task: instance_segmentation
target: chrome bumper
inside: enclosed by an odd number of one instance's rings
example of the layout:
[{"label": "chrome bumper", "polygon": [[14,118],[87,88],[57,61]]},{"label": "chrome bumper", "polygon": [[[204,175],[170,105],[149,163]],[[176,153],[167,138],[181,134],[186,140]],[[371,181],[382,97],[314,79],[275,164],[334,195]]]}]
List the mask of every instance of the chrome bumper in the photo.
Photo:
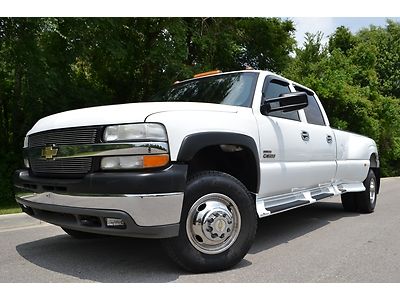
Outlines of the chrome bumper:
[{"label": "chrome bumper", "polygon": [[[161,238],[177,236],[179,232],[179,226],[186,182],[187,165],[174,165],[161,170],[152,170],[140,172],[94,172],[77,179],[32,177],[27,170],[17,170],[14,174],[14,183],[16,200],[21,206],[24,211],[34,217],[59,226],[77,230],[105,234],[138,237]],[[124,229],[111,228],[107,226],[106,218],[115,218],[122,219],[126,225]]]},{"label": "chrome bumper", "polygon": [[[165,238],[174,237],[179,234],[179,226],[180,216],[183,198],[183,193],[174,193],[151,195],[116,195],[110,196],[90,195],[66,195],[49,192],[39,193],[34,193],[21,189],[16,189],[16,200],[21,206],[23,211],[36,218],[62,227],[88,232],[110,235],[135,237],[150,238]],[[123,220],[125,226],[122,228],[113,228],[107,226],[106,218],[115,218]]]},{"label": "chrome bumper", "polygon": [[179,223],[183,200],[183,192],[162,194],[134,195],[69,195],[59,194],[51,192],[37,193],[30,192],[26,190],[20,189],[16,191],[16,200],[25,200],[33,203],[91,209],[98,209],[117,210],[125,212],[131,217],[138,226],[155,226]]}]

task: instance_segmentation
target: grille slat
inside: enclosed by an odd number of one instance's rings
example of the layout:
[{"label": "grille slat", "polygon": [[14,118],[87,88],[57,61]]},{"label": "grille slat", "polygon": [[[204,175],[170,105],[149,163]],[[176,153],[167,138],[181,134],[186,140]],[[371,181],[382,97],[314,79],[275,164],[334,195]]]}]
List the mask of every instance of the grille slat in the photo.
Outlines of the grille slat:
[{"label": "grille slat", "polygon": [[[99,137],[100,127],[82,127],[80,128],[70,128],[60,129],[42,132],[30,135],[28,141],[29,148],[38,147],[43,147],[50,144],[63,145],[90,144],[99,142]],[[66,175],[71,175],[82,176],[88,173],[92,169],[93,159],[89,157],[85,158],[71,158],[56,160],[30,159],[30,163],[33,173],[41,176],[50,175],[48,176],[55,175],[59,176]]]}]

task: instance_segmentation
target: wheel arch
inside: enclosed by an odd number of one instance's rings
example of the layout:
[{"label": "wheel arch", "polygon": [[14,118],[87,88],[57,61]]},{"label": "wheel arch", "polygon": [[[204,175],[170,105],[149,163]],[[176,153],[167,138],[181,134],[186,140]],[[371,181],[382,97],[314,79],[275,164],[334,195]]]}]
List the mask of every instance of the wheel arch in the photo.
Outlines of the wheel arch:
[{"label": "wheel arch", "polygon": [[260,164],[259,160],[258,149],[254,139],[250,136],[238,133],[226,132],[204,132],[202,133],[197,133],[189,135],[184,138],[178,153],[177,160],[179,162],[189,163],[199,155],[207,151],[213,152],[222,145],[230,145],[242,147],[246,151],[247,158],[251,158],[251,161],[247,163],[251,168],[251,173],[255,172],[254,177],[255,182],[252,184],[245,184],[250,191],[254,193],[258,193],[260,184]]}]

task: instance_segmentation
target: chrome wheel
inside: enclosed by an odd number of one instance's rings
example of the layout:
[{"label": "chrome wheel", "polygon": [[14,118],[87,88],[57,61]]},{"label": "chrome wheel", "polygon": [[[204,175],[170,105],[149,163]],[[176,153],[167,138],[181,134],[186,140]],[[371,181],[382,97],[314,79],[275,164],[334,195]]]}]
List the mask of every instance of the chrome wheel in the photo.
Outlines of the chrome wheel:
[{"label": "chrome wheel", "polygon": [[205,195],[196,201],[190,208],[186,222],[186,230],[189,241],[199,251],[206,254],[218,254],[228,249],[235,241],[239,234],[241,226],[241,217],[238,208],[232,199],[225,195],[217,193],[214,193]]},{"label": "chrome wheel", "polygon": [[373,204],[375,202],[376,192],[376,183],[374,178],[371,178],[370,182],[369,191],[369,196],[371,204]]}]

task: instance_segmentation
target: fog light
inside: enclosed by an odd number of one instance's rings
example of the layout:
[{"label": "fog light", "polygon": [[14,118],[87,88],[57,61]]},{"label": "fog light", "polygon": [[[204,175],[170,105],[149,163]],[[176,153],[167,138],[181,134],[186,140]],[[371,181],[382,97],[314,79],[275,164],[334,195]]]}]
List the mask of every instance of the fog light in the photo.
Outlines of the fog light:
[{"label": "fog light", "polygon": [[116,218],[105,218],[106,222],[106,226],[108,227],[122,229],[126,228],[126,224],[125,223],[122,219]]}]

